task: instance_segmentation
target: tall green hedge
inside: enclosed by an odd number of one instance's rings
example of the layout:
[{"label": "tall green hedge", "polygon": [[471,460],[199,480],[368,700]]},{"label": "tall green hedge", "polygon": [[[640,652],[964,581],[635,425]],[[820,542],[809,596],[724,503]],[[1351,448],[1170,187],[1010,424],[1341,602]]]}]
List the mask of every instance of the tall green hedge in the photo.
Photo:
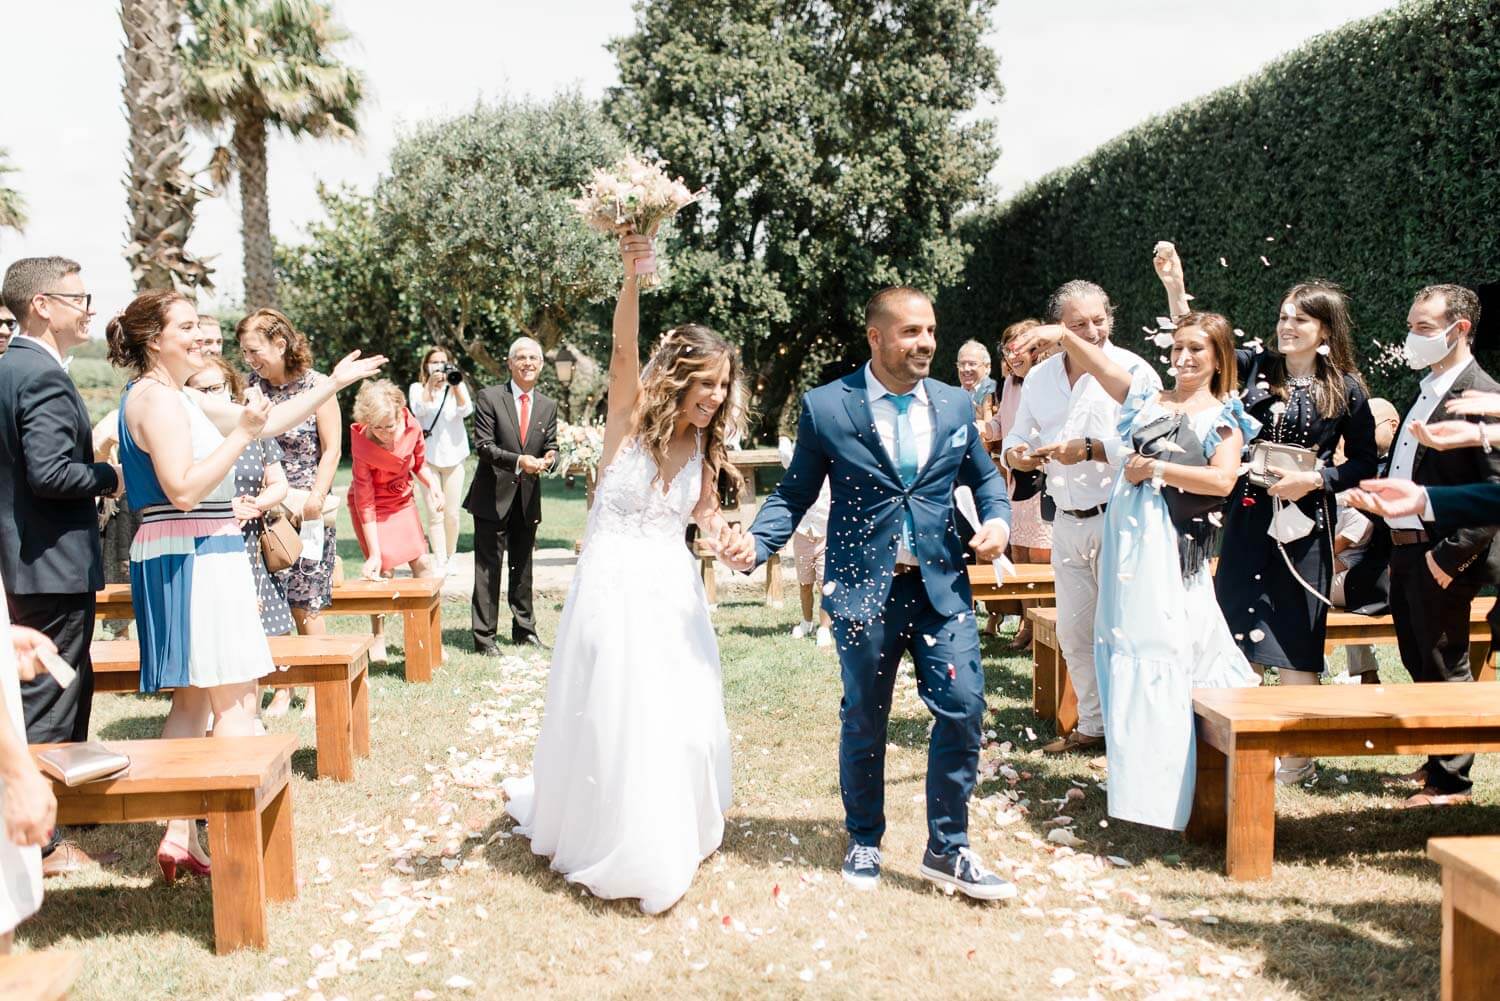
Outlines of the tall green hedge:
[{"label": "tall green hedge", "polygon": [[[1474,287],[1500,280],[1500,4],[1489,0],[1433,0],[1410,3],[1320,36],[1246,80],[1140,124],[1071,166],[1048,175],[1003,205],[965,220],[965,238],[974,248],[962,282],[940,294],[939,315],[947,354],[968,336],[993,344],[1005,323],[1040,313],[1049,290],[1074,277],[1102,283],[1119,305],[1115,341],[1150,357],[1141,330],[1166,310],[1150,261],[1154,241],[1167,238],[1178,246],[1197,306],[1220,310],[1251,337],[1270,334],[1284,288],[1308,276],[1333,278],[1351,293],[1361,354],[1372,388],[1402,404],[1414,383],[1402,364],[1380,361],[1380,344],[1400,343],[1412,294],[1425,283],[1456,282]],[[1214,58],[1211,49],[1174,53],[1161,67],[1168,74],[1177,60]],[[1488,319],[1489,348],[1500,348],[1500,315]]]}]

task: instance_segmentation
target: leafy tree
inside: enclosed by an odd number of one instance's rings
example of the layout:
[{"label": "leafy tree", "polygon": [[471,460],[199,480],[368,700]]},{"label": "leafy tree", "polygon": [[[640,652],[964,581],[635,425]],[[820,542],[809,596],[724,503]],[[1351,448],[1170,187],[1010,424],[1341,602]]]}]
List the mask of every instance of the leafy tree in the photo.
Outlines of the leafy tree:
[{"label": "leafy tree", "polygon": [[328,366],[354,348],[404,361],[418,349],[421,337],[411,324],[391,262],[390,249],[382,240],[375,215],[375,200],[348,187],[332,189],[319,185],[318,196],[328,219],[308,225],[308,241],[295,246],[276,245],[276,267],[283,308],[295,325],[308,335],[319,363]]},{"label": "leafy tree", "polygon": [[[23,230],[28,221],[24,199],[19,192],[4,183],[0,183],[0,229],[10,228],[19,232]],[[0,182],[9,174],[17,173],[17,168],[10,165],[9,151],[0,146]]]},{"label": "leafy tree", "polygon": [[610,163],[621,153],[617,135],[597,107],[574,91],[544,102],[508,101],[482,106],[454,119],[424,125],[402,139],[392,153],[390,173],[378,186],[376,216],[383,240],[390,248],[403,293],[434,343],[464,350],[483,367],[498,376],[506,342],[524,332],[551,349],[592,301],[608,294],[619,280],[619,263],[610,241],[585,227],[570,204],[593,168]]},{"label": "leafy tree", "polygon": [[124,250],[137,290],[212,288],[211,269],[184,249],[194,222],[195,205],[202,191],[183,166],[188,150],[182,68],[178,57],[177,40],[182,11],[176,0],[122,0],[120,16],[126,38],[121,59],[124,101],[129,127],[127,188],[130,242]]},{"label": "leafy tree", "polygon": [[347,138],[357,133],[356,114],[365,94],[362,74],[338,60],[332,51],[349,36],[334,21],[330,5],[314,0],[186,0],[194,32],[183,50],[190,111],[199,124],[211,130],[226,126],[231,130],[230,152],[221,150],[222,171],[238,170],[242,212],[246,304],[249,309],[277,304],[267,185],[267,133],[272,127],[300,136]]},{"label": "leafy tree", "polygon": [[739,343],[765,424],[773,425],[794,390],[824,362],[863,351],[862,304],[878,287],[903,282],[935,292],[959,275],[968,253],[953,224],[959,211],[985,196],[985,177],[997,156],[990,123],[970,120],[978,99],[999,93],[996,56],[982,41],[994,0],[653,0],[637,3],[635,33],[612,43],[622,81],[607,97],[606,108],[632,145],[662,157],[693,187],[706,186],[710,198],[679,217],[677,246],[667,252],[677,278],[645,304],[646,321],[664,325],[690,318],[708,323]]}]

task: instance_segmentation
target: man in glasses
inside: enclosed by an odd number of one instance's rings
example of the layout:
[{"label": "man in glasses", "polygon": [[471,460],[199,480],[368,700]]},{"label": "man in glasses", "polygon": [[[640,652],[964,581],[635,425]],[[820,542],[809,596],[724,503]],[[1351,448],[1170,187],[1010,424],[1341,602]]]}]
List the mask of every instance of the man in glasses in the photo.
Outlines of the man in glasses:
[{"label": "man in glasses", "polygon": [[17,332],[17,321],[9,309],[0,304],[0,356],[4,355],[8,349],[12,336]]},{"label": "man in glasses", "polygon": [[[95,460],[87,409],[64,365],[68,353],[87,340],[92,306],[75,261],[57,257],[19,259],[6,270],[0,298],[20,325],[0,363],[0,496],[0,569],[12,622],[39,630],[52,640],[62,658],[76,669],[76,677],[66,689],[46,673],[20,686],[29,743],[86,741],[94,684],[90,656],[96,594],[105,582],[95,499],[121,494],[122,482],[120,467]],[[59,840],[56,832],[43,851],[43,875],[61,875],[82,869],[90,859],[74,842]]]}]

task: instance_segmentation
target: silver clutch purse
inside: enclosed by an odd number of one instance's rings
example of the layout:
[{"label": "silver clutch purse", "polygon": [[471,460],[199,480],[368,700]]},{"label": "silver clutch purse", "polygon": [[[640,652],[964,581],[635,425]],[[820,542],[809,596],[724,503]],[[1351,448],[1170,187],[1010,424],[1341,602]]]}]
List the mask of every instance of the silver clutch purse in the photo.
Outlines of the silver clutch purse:
[{"label": "silver clutch purse", "polygon": [[69,787],[117,777],[129,770],[130,760],[127,756],[114,751],[97,741],[86,741],[52,748],[35,755],[42,771]]},{"label": "silver clutch purse", "polygon": [[1286,473],[1319,471],[1324,464],[1314,451],[1304,447],[1270,441],[1257,441],[1252,444],[1248,465],[1247,477],[1252,484],[1263,489],[1275,484]]}]

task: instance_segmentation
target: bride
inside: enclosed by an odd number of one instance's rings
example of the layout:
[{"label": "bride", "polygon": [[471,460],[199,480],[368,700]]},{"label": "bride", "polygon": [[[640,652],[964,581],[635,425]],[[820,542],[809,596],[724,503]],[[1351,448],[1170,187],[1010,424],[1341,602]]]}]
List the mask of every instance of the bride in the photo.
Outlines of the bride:
[{"label": "bride", "polygon": [[726,440],[738,415],[726,404],[737,378],[738,359],[730,346],[706,327],[690,324],[667,330],[643,373],[639,367],[637,263],[653,254],[650,238],[627,234],[620,242],[626,277],[615,309],[606,426],[600,476],[580,558],[564,608],[554,648],[543,722],[530,777],[506,780],[507,808],[535,853],[552,857],[551,867],[601,898],[638,898],[645,913],[665,912],[685,893],[700,862],[719,847],[730,802],[730,748],[723,706],[718,651],[695,561],[682,540],[690,519],[715,543],[727,529],[717,504],[716,478],[727,466]]}]

